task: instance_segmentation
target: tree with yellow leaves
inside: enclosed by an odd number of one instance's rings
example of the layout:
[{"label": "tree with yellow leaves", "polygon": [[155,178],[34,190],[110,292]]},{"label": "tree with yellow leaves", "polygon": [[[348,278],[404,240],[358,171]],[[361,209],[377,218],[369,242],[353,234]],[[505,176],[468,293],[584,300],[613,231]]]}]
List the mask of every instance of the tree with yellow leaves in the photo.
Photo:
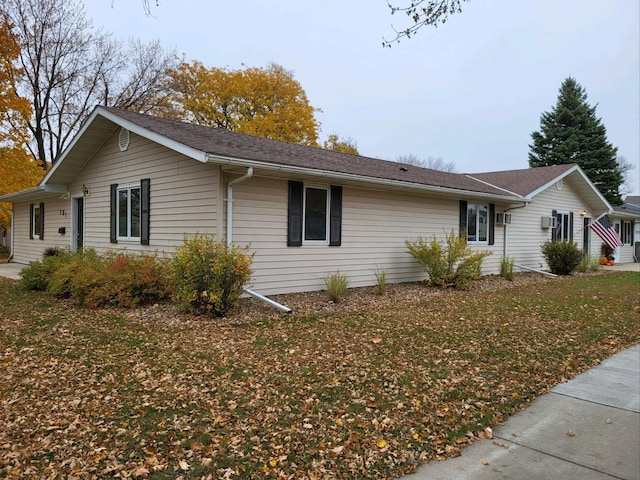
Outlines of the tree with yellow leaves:
[{"label": "tree with yellow leaves", "polygon": [[339,151],[339,152],[352,154],[359,155],[359,152],[357,148],[357,143],[352,138],[348,137],[341,139],[336,133],[330,134],[323,144],[323,148],[327,150]]},{"label": "tree with yellow leaves", "polygon": [[24,145],[28,140],[28,123],[31,113],[31,108],[28,99],[19,96],[16,89],[16,82],[24,72],[18,67],[16,62],[20,54],[20,48],[10,25],[0,19],[0,146],[4,145],[17,146]]},{"label": "tree with yellow leaves", "polygon": [[170,72],[173,108],[167,115],[176,116],[195,123],[278,140],[307,145],[317,146],[319,123],[313,115],[317,110],[309,104],[305,91],[295,79],[292,73],[281,66],[273,63],[264,68],[249,68],[234,70],[223,68],[206,68],[202,63],[195,61],[191,63],[184,62]]},{"label": "tree with yellow leaves", "polygon": [[[0,22],[0,195],[35,186],[45,173],[26,151],[24,146],[28,140],[28,124],[31,112],[29,101],[16,93],[15,83],[23,72],[17,67],[15,62],[20,53],[20,48],[11,30],[11,26],[4,22]],[[11,222],[10,211],[10,204],[0,202],[0,232],[8,228]]]}]

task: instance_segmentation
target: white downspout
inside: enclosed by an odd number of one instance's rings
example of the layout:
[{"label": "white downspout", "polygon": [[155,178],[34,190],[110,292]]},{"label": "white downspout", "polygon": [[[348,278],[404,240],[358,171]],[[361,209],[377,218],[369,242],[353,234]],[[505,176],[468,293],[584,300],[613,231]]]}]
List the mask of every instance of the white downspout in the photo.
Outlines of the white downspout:
[{"label": "white downspout", "polygon": [[235,179],[228,182],[227,187],[226,210],[227,216],[226,242],[228,246],[231,246],[233,239],[232,240],[233,232],[232,226],[233,204],[233,185],[244,181],[250,179],[253,175],[253,167],[248,167],[246,174],[240,177]]},{"label": "white downspout", "polygon": [[[507,258],[507,238],[508,240],[507,232],[508,228],[506,222],[503,227],[503,258]],[[524,204],[514,207],[505,209],[504,212],[509,212],[513,210],[524,208],[528,206],[529,202],[525,202]]]},{"label": "white downspout", "polygon": [[10,262],[13,256],[14,234],[14,218],[15,218],[14,214],[13,203],[12,202],[12,207],[11,209],[4,207],[0,207],[0,211],[1,210],[7,211],[11,213],[11,237],[9,241],[10,242],[9,249],[9,255],[8,262]]},{"label": "white downspout", "polygon": [[[246,174],[228,182],[227,186],[226,205],[227,220],[226,237],[227,246],[231,247],[233,240],[233,185],[234,185],[249,179],[253,176],[253,167],[248,167]],[[293,310],[277,302],[249,289],[246,288],[242,290],[247,294],[272,306],[283,312],[289,313]]]}]

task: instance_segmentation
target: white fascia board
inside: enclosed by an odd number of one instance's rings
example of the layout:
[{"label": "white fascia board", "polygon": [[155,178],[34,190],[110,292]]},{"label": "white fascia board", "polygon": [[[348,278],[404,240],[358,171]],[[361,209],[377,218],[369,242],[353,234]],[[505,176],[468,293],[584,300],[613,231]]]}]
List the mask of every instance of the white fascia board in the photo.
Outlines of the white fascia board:
[{"label": "white fascia board", "polygon": [[60,156],[56,162],[42,180],[41,179],[40,185],[46,185],[49,179],[64,161],[65,158],[92,123],[98,113],[98,108],[95,108],[87,120],[83,124],[78,132],[72,139],[69,145],[65,149]]},{"label": "white fascia board", "polygon": [[97,113],[121,127],[126,129],[155,143],[159,144],[203,163],[207,163],[207,154],[200,150],[189,147],[181,143],[170,139],[162,135],[149,130],[108,111],[98,107]]},{"label": "white fascia board", "polygon": [[13,203],[27,201],[40,198],[59,195],[62,193],[66,193],[66,186],[54,185],[56,186],[44,186],[40,185],[29,189],[24,190],[3,195],[0,196],[0,202],[8,202]]},{"label": "white fascia board", "polygon": [[422,191],[467,197],[471,196],[479,198],[483,198],[497,200],[503,202],[525,202],[529,199],[519,196],[505,196],[465,190],[414,183],[410,182],[369,177],[359,175],[335,172],[324,170],[268,163],[264,162],[227,157],[209,154],[206,159],[213,163],[218,163],[246,167],[252,167],[256,169],[285,172],[293,174],[304,175],[327,178],[346,181],[355,181],[384,186],[401,188],[407,190]]},{"label": "white fascia board", "polygon": [[533,192],[529,194],[529,197],[532,198],[556,183],[558,181],[563,179],[569,175],[577,171],[584,181],[593,191],[593,192],[603,204],[610,212],[613,211],[613,207],[609,203],[590,180],[579,166],[580,165],[574,165],[574,166],[556,177],[552,180],[546,184],[540,187]]}]

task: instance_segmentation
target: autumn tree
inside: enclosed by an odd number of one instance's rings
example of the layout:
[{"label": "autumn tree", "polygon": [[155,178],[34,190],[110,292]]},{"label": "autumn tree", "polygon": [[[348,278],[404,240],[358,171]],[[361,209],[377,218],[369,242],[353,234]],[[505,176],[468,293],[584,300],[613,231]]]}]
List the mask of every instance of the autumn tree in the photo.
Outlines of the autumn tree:
[{"label": "autumn tree", "polygon": [[534,143],[530,144],[529,167],[535,167],[573,163],[578,164],[606,199],[613,205],[621,205],[620,188],[625,178],[617,159],[617,149],[608,141],[605,127],[596,115],[596,107],[588,104],[585,89],[573,77],[568,77],[561,85],[556,104],[550,112],[543,112],[540,118],[540,130],[531,134]]},{"label": "autumn tree", "polygon": [[440,157],[436,157],[428,156],[427,159],[422,159],[413,153],[408,155],[402,155],[397,157],[396,161],[398,162],[429,169],[442,171],[446,172],[455,173],[456,169],[454,162],[446,162]]},{"label": "autumn tree", "polygon": [[235,70],[223,68],[206,68],[202,63],[195,61],[191,63],[184,62],[168,73],[171,78],[172,98],[174,109],[169,115],[173,116],[177,113],[180,119],[200,124],[268,138],[307,145],[317,146],[319,124],[313,115],[317,110],[310,105],[305,92],[292,73],[281,66],[273,63],[264,68],[247,68]]},{"label": "autumn tree", "polygon": [[[37,185],[44,175],[44,171],[25,149],[17,147],[0,146],[0,195],[9,193],[33,187]],[[0,202],[0,232],[5,229],[9,228],[11,224],[11,214],[10,212],[11,204],[4,202]]]},{"label": "autumn tree", "polygon": [[436,26],[440,23],[444,24],[452,14],[461,12],[461,3],[469,0],[410,0],[408,5],[400,6],[393,6],[390,1],[387,1],[389,7],[392,15],[396,13],[405,13],[409,19],[409,25],[399,30],[394,27],[395,37],[390,40],[383,39],[383,46],[390,47],[393,43],[397,43],[403,38],[409,38],[424,26]]},{"label": "autumn tree", "polygon": [[[17,67],[15,62],[20,54],[20,49],[10,25],[0,20],[0,195],[35,186],[42,177],[43,171],[26,151],[24,146],[28,140],[28,131],[27,127],[31,112],[29,101],[19,96],[15,88],[16,82],[23,73],[21,69]],[[10,203],[0,202],[0,232],[8,228],[11,223]]]},{"label": "autumn tree", "polygon": [[327,150],[339,151],[339,152],[352,154],[359,155],[357,147],[357,143],[352,138],[348,137],[344,138],[340,138],[336,133],[329,135],[323,144],[323,148]]},{"label": "autumn tree", "polygon": [[164,71],[175,66],[174,54],[166,54],[155,44],[147,46],[134,42],[128,50],[109,35],[94,27],[86,15],[82,4],[74,0],[4,0],[0,8],[0,18],[12,25],[21,50],[17,62],[25,73],[24,79],[17,84],[18,91],[30,100],[33,112],[28,128],[34,140],[28,147],[32,155],[45,169],[54,162],[96,104],[122,107],[139,111],[150,108],[158,97],[163,98]]},{"label": "autumn tree", "polygon": [[28,139],[27,126],[31,111],[28,99],[19,96],[15,87],[16,83],[25,72],[15,64],[20,55],[20,48],[10,25],[0,18],[0,146],[19,147],[25,144]]}]

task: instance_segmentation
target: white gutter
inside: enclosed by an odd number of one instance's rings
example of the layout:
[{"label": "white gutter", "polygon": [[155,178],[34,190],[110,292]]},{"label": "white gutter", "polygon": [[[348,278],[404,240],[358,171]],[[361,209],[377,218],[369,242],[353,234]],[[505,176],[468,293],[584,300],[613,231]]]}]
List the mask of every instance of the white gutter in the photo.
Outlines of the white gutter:
[{"label": "white gutter", "polygon": [[[228,182],[227,187],[227,196],[226,200],[227,204],[227,223],[226,240],[227,246],[231,247],[233,240],[233,186],[246,180],[250,179],[253,175],[253,167],[248,167],[246,174]],[[247,294],[272,306],[285,313],[291,313],[291,309],[277,302],[249,289],[246,288],[242,290]]]}]

